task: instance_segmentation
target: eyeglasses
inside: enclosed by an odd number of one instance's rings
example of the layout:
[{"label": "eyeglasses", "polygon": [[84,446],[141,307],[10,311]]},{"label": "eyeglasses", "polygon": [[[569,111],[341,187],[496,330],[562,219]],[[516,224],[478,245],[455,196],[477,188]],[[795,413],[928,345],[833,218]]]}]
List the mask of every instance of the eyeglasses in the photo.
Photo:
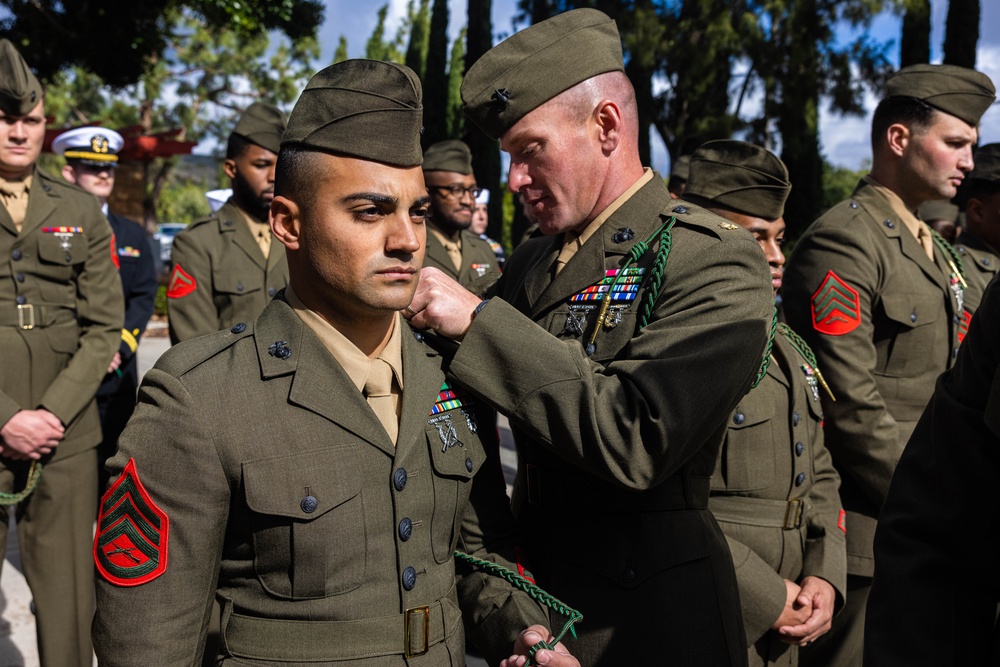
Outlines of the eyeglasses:
[{"label": "eyeglasses", "polygon": [[463,187],[460,185],[450,185],[446,186],[430,185],[428,187],[439,191],[441,195],[456,200],[460,200],[468,193],[474,200],[483,190],[478,187]]}]

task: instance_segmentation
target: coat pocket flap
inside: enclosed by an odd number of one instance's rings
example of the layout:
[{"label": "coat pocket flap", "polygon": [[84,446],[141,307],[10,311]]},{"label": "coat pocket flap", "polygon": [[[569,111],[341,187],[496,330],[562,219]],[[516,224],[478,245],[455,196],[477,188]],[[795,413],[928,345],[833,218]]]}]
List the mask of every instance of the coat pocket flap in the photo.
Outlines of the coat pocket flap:
[{"label": "coat pocket flap", "polygon": [[287,517],[303,521],[311,521],[358,495],[361,489],[360,476],[357,472],[355,447],[348,445],[248,461],[241,464],[247,504],[252,511],[262,514]]}]

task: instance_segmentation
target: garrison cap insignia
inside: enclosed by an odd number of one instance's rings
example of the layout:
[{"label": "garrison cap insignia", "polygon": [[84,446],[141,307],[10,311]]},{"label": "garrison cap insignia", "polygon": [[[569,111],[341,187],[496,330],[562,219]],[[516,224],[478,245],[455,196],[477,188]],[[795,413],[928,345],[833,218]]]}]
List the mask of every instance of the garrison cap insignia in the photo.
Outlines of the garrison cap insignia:
[{"label": "garrison cap insignia", "polygon": [[498,112],[501,112],[506,110],[511,95],[509,91],[503,88],[495,90],[491,97]]},{"label": "garrison cap insignia", "polygon": [[960,321],[957,336],[959,343],[962,343],[968,332],[969,326],[971,321],[972,315],[968,310],[963,308],[963,314]]},{"label": "garrison cap insignia", "polygon": [[860,304],[858,292],[837,276],[834,271],[830,269],[818,290],[812,295],[811,306],[813,325],[816,331],[824,334],[837,336],[846,334],[857,328],[861,323]]},{"label": "garrison cap insignia", "polygon": [[172,299],[181,298],[195,291],[197,287],[196,280],[182,268],[180,264],[175,265],[170,279],[166,296]]},{"label": "garrison cap insignia", "polygon": [[121,586],[137,586],[153,580],[166,571],[168,557],[169,518],[152,500],[139,479],[134,458],[130,459],[120,476],[103,496],[94,545],[94,558],[98,572],[108,582]]}]

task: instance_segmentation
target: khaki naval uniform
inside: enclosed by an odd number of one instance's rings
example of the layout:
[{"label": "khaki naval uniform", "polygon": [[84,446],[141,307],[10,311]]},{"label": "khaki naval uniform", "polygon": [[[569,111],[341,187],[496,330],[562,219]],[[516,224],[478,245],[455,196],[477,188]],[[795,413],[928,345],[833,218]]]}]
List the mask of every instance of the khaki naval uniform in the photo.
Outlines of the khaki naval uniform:
[{"label": "khaki naval uniform", "polygon": [[939,377],[935,391],[899,461],[881,514],[875,540],[875,574],[866,618],[865,664],[891,667],[919,665],[994,665],[1000,663],[1000,636],[996,622],[1000,591],[995,558],[1000,549],[997,510],[996,482],[1000,467],[1000,282],[993,280],[976,312],[954,368]]},{"label": "khaki naval uniform", "polygon": [[498,259],[489,244],[470,232],[464,230],[460,232],[461,246],[460,245],[461,261],[457,268],[443,241],[445,235],[428,225],[424,266],[432,266],[441,270],[465,287],[469,287],[472,283],[487,274],[499,271]]},{"label": "khaki naval uniform", "polygon": [[785,579],[798,583],[806,576],[823,577],[837,592],[836,610],[842,606],[846,589],[846,559],[843,517],[838,491],[839,478],[823,441],[823,412],[811,365],[780,332],[775,336],[771,362],[762,383],[744,396],[730,417],[726,437],[713,479],[709,506],[726,535],[736,570],[751,665],[798,665],[798,647],[782,642],[777,633],[768,631],[784,609],[786,597]]},{"label": "khaki naval uniform", "polygon": [[238,322],[246,322],[256,318],[275,294],[288,284],[288,272],[283,245],[271,239],[269,253],[265,257],[247,222],[247,217],[231,200],[210,218],[194,223],[175,237],[172,250],[173,271],[168,289],[168,307],[170,334],[173,343],[227,328]]},{"label": "khaki naval uniform", "polygon": [[[809,342],[837,401],[824,400],[826,444],[842,480],[840,494],[846,513],[848,574],[858,577],[856,590],[849,579],[847,610],[862,614],[873,569],[872,543],[877,517],[898,458],[932,392],[935,378],[952,364],[959,347],[959,327],[962,320],[961,288],[940,248],[933,246],[933,261],[908,228],[903,215],[867,178],[848,200],[837,205],[815,222],[797,244],[784,279],[784,306],[789,325]],[[836,620],[833,631],[817,640],[860,653],[861,627],[855,624],[851,640],[838,636]],[[814,647],[802,653],[804,663]]]},{"label": "khaki naval uniform", "polygon": [[963,336],[969,320],[981,301],[986,287],[1000,269],[1000,254],[984,242],[964,229],[955,243],[955,248],[963,259],[964,276],[968,285],[964,295],[965,321],[963,325]]},{"label": "khaki naval uniform", "polygon": [[[188,666],[198,662],[214,597],[222,604],[221,666],[346,664],[361,667],[464,665],[463,613],[477,643],[494,658],[508,655],[516,633],[531,623],[546,623],[545,614],[531,600],[500,579],[472,573],[457,582],[454,549],[517,567],[513,549],[517,534],[507,506],[492,411],[472,400],[434,412],[445,378],[442,358],[400,320],[404,381],[398,437],[394,444],[360,391],[313,331],[280,297],[271,302],[256,322],[177,346],[164,355],[143,382],[139,405],[108,468],[117,474],[132,464],[150,501],[166,516],[149,534],[162,537],[162,573],[136,586],[117,585],[99,576],[94,641],[102,666],[146,664]],[[111,511],[120,498],[110,488],[98,527],[97,558],[113,574],[124,568],[145,568],[123,576],[145,578],[154,566],[125,560],[116,549],[129,548],[121,539],[102,540],[121,513]]]},{"label": "khaki naval uniform", "polygon": [[[36,169],[32,172],[26,214],[19,231],[4,206],[0,207],[0,348],[4,351],[0,373],[0,424],[5,424],[18,410],[44,408],[57,416],[66,428],[64,439],[44,462],[44,471],[35,492],[15,508],[24,571],[35,602],[39,651],[43,665],[91,665],[89,626],[93,607],[93,571],[90,553],[92,523],[96,510],[97,463],[95,450],[102,437],[95,395],[119,343],[123,319],[122,287],[111,254],[115,252],[111,229],[92,195]],[[29,463],[2,458],[0,490],[9,493],[24,488]],[[7,542],[8,514],[0,512],[0,545]]]},{"label": "khaki naval uniform", "polygon": [[[526,547],[538,584],[584,614],[577,640],[567,639],[567,647],[585,665],[666,664],[715,666],[746,663],[746,647],[733,568],[725,538],[707,507],[709,484],[730,413],[758,373],[772,318],[772,294],[762,253],[751,236],[694,205],[671,200],[661,179],[652,176],[611,205],[606,220],[553,277],[563,241],[560,237],[535,238],[518,247],[493,291],[496,297],[475,316],[448,373],[509,416],[519,455],[512,504],[522,527],[532,535]],[[617,311],[615,327],[603,327],[595,339],[595,353],[588,358],[583,347],[599,315],[596,308],[580,310],[572,297],[605,278],[606,272],[621,266],[634,243],[646,239],[672,217],[676,219],[662,286],[650,323],[638,329],[644,282],[630,308]],[[636,264],[650,274],[658,242]]]}]

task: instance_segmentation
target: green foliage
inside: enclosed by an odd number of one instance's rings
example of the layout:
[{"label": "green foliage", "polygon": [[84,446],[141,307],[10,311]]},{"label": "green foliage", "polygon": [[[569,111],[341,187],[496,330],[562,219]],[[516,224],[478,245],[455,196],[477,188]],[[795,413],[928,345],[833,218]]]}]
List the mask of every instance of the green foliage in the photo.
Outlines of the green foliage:
[{"label": "green foliage", "polygon": [[389,8],[388,4],[383,6],[378,10],[376,26],[366,45],[365,58],[393,62],[403,64],[405,56],[401,49],[404,41],[404,30],[400,29],[393,41],[386,41],[385,37],[386,29],[386,21]]},{"label": "green foliage", "polygon": [[154,314],[162,317],[166,317],[168,313],[168,303],[166,295],[167,287],[166,285],[159,285],[154,302]]},{"label": "green foliage", "polygon": [[348,59],[348,53],[347,40],[345,36],[341,35],[339,38],[338,45],[333,58],[333,65],[344,61]]},{"label": "green foliage", "polygon": [[420,7],[414,8],[414,0],[408,0],[408,15],[411,26],[409,40],[405,60],[405,64],[417,73],[418,77],[422,80],[425,75],[426,60],[429,47],[430,15],[430,7],[429,0],[420,0]]},{"label": "green foliage", "polygon": [[465,115],[462,108],[461,91],[461,85],[464,74],[464,47],[467,30],[463,27],[458,37],[452,45],[451,56],[448,73],[448,89],[447,112],[448,116],[447,135],[451,138],[459,138],[463,135]]},{"label": "green foliage", "polygon": [[862,177],[868,173],[870,165],[870,160],[866,160],[857,171],[832,165],[824,161],[822,182],[823,188],[823,194],[820,207],[824,210],[850,197],[857,186]]},{"label": "green foliage", "polygon": [[204,193],[209,189],[203,184],[187,181],[167,185],[162,190],[156,206],[157,220],[165,222],[177,222],[187,224],[208,216],[212,212]]}]

